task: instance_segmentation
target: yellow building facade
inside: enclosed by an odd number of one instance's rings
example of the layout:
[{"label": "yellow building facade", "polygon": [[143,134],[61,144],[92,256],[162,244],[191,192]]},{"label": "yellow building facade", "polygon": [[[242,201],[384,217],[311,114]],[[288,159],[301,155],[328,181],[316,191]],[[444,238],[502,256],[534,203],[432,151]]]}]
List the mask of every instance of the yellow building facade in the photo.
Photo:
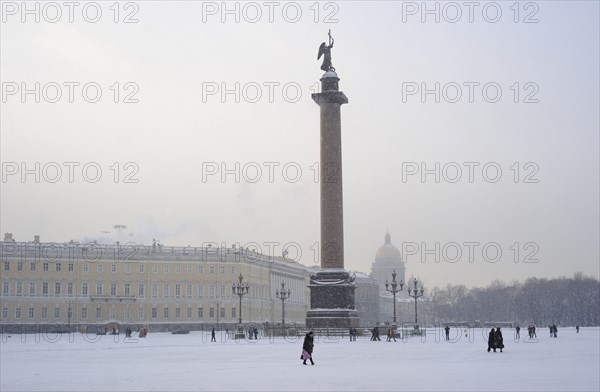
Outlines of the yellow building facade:
[{"label": "yellow building facade", "polygon": [[[180,327],[195,329],[218,325],[222,329],[232,330],[242,311],[242,323],[276,323],[281,321],[282,307],[275,294],[283,282],[292,293],[285,303],[285,323],[304,324],[310,298],[308,288],[309,271],[305,266],[286,258],[263,255],[241,248],[191,247],[143,246],[132,244],[101,245],[94,243],[41,243],[37,240],[32,242],[4,241],[0,243],[1,320],[4,327],[13,326],[55,324],[71,327],[93,326],[100,327],[112,324],[148,326],[152,329],[171,330]],[[232,293],[232,285],[238,282],[240,274],[249,286],[249,293],[243,297],[241,310],[238,296]]]}]

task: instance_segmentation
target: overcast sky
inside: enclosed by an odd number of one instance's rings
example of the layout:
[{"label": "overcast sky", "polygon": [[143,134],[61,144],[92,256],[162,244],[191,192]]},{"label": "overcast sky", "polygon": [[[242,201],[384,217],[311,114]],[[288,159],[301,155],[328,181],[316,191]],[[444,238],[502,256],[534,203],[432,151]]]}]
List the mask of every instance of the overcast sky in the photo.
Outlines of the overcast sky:
[{"label": "overcast sky", "polygon": [[[1,124],[2,179],[0,224],[2,233],[11,232],[17,241],[29,241],[38,233],[43,241],[129,241],[149,245],[154,237],[164,245],[199,246],[206,242],[260,244],[265,254],[271,246],[279,256],[284,243],[299,244],[289,255],[313,266],[319,235],[319,186],[315,178],[319,152],[319,107],[310,99],[322,74],[316,52],[331,28],[335,43],[331,56],[349,103],[342,108],[345,268],[368,273],[388,228],[394,244],[405,253],[407,275],[419,276],[429,287],[450,283],[483,286],[495,279],[506,280],[570,275],[577,271],[599,277],[599,8],[597,2],[480,2],[469,8],[460,3],[427,3],[432,13],[424,12],[421,2],[229,3],[230,14],[224,13],[221,2],[120,2],[118,13],[112,2],[80,3],[72,9],[72,23],[67,6],[39,6],[39,15],[23,13],[21,2],[3,2],[0,45],[2,93]],[[34,90],[39,81],[39,95],[22,93],[23,88]],[[118,224],[128,226],[121,234],[112,228]]]}]

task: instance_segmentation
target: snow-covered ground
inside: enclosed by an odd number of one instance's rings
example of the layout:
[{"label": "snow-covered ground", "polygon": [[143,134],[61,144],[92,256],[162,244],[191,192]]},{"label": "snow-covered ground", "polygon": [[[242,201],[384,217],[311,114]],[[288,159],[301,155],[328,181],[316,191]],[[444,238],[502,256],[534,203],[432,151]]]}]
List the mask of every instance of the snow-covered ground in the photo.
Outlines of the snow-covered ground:
[{"label": "snow-covered ground", "polygon": [[222,338],[216,343],[210,343],[210,336],[200,332],[193,332],[188,335],[174,335],[166,333],[150,333],[146,339],[126,339],[122,336],[42,335],[2,335],[0,346],[0,391],[24,391],[41,390],[78,391],[97,390],[110,391],[187,390],[234,391],[399,391],[437,390],[450,391],[600,391],[600,328],[582,328],[578,335],[573,328],[560,328],[556,339],[550,339],[547,329],[541,328],[536,341],[525,340],[526,331],[521,331],[521,341],[514,341],[514,330],[504,330],[505,349],[503,353],[488,353],[484,329],[469,330],[469,337],[457,336],[458,329],[452,329],[450,343],[437,338],[433,329],[424,342],[419,336],[396,342],[372,342],[367,338],[359,338],[356,342],[319,336],[315,340],[315,366],[303,366],[300,359],[302,340],[264,339],[256,341],[234,341]]}]

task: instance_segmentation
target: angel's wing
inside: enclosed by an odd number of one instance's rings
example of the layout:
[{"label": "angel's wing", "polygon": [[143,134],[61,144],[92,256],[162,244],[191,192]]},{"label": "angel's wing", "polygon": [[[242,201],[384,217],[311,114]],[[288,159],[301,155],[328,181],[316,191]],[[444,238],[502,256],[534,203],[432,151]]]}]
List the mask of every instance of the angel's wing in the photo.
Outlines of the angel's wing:
[{"label": "angel's wing", "polygon": [[324,41],[320,46],[319,49],[317,60],[319,60],[324,53],[325,53],[325,49],[326,45]]}]

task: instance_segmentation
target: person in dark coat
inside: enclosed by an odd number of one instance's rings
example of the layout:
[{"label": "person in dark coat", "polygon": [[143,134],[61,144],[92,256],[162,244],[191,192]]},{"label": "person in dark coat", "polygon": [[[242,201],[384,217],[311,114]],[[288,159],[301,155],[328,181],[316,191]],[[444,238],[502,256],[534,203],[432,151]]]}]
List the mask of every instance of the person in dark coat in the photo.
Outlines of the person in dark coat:
[{"label": "person in dark coat", "polygon": [[499,348],[501,353],[505,345],[503,343],[503,338],[500,327],[499,326],[496,330],[495,335],[495,340],[494,345],[495,343],[494,353],[496,350],[496,348]]},{"label": "person in dark coat", "polygon": [[211,333],[211,342],[216,342],[216,336],[215,329],[213,326]]},{"label": "person in dark coat", "polygon": [[447,324],[444,329],[445,331],[445,335],[446,341],[449,341],[449,336],[450,328]]},{"label": "person in dark coat", "polygon": [[492,348],[494,352],[496,352],[495,341],[495,330],[496,329],[492,328],[488,336],[488,348],[487,350],[489,353]]},{"label": "person in dark coat", "polygon": [[516,333],[516,339],[520,339],[520,327],[518,324],[515,329]]},{"label": "person in dark coat", "polygon": [[303,344],[303,351],[301,359],[303,359],[303,365],[307,365],[306,360],[310,358],[311,364],[311,366],[315,364],[312,358],[313,349],[314,345],[314,340],[313,333],[314,332],[310,331],[305,336]]}]

